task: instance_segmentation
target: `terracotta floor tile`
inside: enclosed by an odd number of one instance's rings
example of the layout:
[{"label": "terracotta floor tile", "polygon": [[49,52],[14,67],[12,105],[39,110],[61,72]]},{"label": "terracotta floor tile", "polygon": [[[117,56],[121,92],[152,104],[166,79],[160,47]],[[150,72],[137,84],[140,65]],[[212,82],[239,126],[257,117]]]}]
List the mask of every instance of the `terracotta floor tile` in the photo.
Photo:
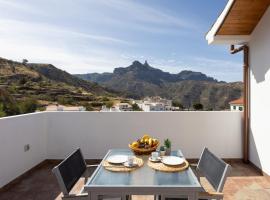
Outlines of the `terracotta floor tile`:
[{"label": "terracotta floor tile", "polygon": [[[224,189],[224,200],[270,200],[270,178],[268,177],[261,176],[259,172],[255,170],[252,166],[244,164],[240,162],[232,162],[232,171],[225,184]],[[47,163],[47,164],[38,169],[33,172],[28,176],[16,184],[8,190],[0,193],[0,200],[47,200],[54,199],[61,200],[61,193],[57,184],[56,180],[51,171],[55,164]],[[82,187],[84,183],[84,179],[81,179],[78,184],[76,184],[71,193],[77,193]],[[153,200],[153,196],[134,196],[132,200]]]}]

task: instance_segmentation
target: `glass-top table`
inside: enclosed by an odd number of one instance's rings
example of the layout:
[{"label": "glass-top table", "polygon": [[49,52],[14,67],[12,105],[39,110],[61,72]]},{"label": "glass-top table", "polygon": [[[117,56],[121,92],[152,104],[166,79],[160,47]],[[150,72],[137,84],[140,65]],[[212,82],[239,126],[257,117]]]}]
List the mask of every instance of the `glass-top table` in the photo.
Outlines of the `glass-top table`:
[{"label": "glass-top table", "polygon": [[[140,156],[144,159],[144,164],[142,167],[130,172],[114,172],[106,170],[101,164],[99,166],[88,181],[85,186],[85,190],[90,194],[92,200],[96,200],[96,195],[116,195],[121,196],[133,194],[142,195],[152,194],[153,195],[183,195],[191,199],[195,198],[196,194],[202,190],[202,188],[191,168],[180,172],[163,172],[155,170],[149,167],[147,163],[149,156]],[[133,152],[127,149],[114,149],[109,151],[106,155],[103,160],[106,160],[109,156],[116,155],[133,155]],[[177,155],[182,157],[183,155],[179,149],[178,151],[174,151],[170,154],[177,156]]]}]

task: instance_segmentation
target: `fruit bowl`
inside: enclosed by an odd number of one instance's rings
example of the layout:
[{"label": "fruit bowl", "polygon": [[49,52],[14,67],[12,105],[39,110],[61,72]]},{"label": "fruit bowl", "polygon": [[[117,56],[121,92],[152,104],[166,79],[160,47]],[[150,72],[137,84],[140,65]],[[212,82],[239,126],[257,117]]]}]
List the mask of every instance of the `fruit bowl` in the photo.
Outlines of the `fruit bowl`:
[{"label": "fruit bowl", "polygon": [[140,155],[148,155],[155,151],[156,151],[157,148],[159,144],[159,141],[156,139],[152,138],[148,135],[144,135],[143,137],[134,142],[130,144],[129,143],[129,148],[135,153],[133,154]]},{"label": "fruit bowl", "polygon": [[156,151],[156,150],[158,146],[157,144],[155,147],[147,148],[148,149],[144,148],[133,147],[131,146],[133,145],[129,144],[129,148],[135,153],[133,154],[140,155],[148,155],[155,151]]}]

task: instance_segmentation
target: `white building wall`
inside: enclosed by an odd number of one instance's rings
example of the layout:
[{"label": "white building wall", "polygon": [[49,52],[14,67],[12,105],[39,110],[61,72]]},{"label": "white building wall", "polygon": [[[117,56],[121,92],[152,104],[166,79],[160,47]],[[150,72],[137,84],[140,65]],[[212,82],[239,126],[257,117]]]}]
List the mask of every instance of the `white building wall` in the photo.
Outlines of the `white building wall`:
[{"label": "white building wall", "polygon": [[[47,149],[46,126],[46,113],[36,113],[34,114],[29,114],[17,116],[2,118],[0,120],[0,188],[20,175],[27,171],[47,158]],[[24,152],[24,145],[28,144],[30,145],[29,151]]]},{"label": "white building wall", "polygon": [[250,97],[250,107],[251,111],[250,116],[250,140],[250,160],[264,171],[270,175],[270,128],[269,124],[270,104],[270,37],[270,7],[268,9],[252,34],[251,38],[250,47],[250,68],[251,66],[250,77],[251,78],[250,85],[251,92]]}]

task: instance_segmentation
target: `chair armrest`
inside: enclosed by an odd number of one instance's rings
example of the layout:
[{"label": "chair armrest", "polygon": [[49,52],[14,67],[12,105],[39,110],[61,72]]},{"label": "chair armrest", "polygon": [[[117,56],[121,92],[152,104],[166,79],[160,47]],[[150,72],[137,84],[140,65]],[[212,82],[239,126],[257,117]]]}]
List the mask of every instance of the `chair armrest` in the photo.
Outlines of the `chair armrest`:
[{"label": "chair armrest", "polygon": [[87,169],[88,168],[98,167],[99,165],[100,164],[96,164],[94,165],[87,165]]},{"label": "chair armrest", "polygon": [[192,167],[197,167],[199,165],[196,163],[190,163],[189,165]]}]

